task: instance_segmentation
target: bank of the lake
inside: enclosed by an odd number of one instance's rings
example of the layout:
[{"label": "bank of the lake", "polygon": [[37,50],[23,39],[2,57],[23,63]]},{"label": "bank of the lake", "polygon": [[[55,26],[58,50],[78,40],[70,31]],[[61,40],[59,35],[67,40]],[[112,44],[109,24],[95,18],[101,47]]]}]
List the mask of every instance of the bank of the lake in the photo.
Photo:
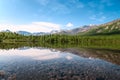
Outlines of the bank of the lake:
[{"label": "bank of the lake", "polygon": [[18,33],[6,32],[0,32],[0,42],[1,46],[3,46],[5,45],[3,44],[8,44],[6,45],[5,46],[17,45],[15,46],[18,46],[24,44],[24,45],[31,44],[32,46],[37,45],[37,46],[52,47],[65,47],[69,46],[74,47],[74,45],[80,47],[84,47],[99,48],[107,48],[120,49],[120,35],[105,35],[89,36],[73,35],[62,35],[54,34],[48,35],[34,36],[30,35],[32,36],[27,36],[16,34]]}]

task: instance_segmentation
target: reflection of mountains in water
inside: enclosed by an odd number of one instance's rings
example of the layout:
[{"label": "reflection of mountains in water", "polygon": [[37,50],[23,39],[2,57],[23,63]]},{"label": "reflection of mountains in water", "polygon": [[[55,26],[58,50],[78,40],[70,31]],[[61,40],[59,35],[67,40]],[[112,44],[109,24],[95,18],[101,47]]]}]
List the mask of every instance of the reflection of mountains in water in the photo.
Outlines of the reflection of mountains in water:
[{"label": "reflection of mountains in water", "polygon": [[83,57],[90,58],[95,58],[102,59],[115,64],[120,65],[120,50],[113,50],[99,49],[88,49],[80,48],[82,49],[75,48],[77,49],[73,48],[69,48],[65,49],[59,49],[60,51],[73,53],[79,55]]}]

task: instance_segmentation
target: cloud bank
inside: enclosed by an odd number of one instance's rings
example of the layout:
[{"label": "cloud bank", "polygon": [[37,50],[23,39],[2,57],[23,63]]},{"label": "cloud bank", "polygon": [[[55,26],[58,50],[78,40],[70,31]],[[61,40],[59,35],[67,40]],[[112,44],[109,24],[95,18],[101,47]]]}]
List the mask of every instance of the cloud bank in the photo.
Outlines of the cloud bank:
[{"label": "cloud bank", "polygon": [[33,23],[23,25],[19,25],[7,24],[0,24],[0,31],[8,29],[9,30],[14,32],[17,31],[24,30],[22,31],[36,32],[49,32],[53,30],[60,30],[61,26],[60,24],[57,24],[49,22],[31,22]]}]

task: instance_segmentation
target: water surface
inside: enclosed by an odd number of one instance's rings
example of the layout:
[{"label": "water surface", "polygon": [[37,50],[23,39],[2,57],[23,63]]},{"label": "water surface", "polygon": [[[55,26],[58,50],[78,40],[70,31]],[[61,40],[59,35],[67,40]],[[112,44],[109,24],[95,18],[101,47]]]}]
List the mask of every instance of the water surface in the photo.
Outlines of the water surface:
[{"label": "water surface", "polygon": [[0,49],[0,80],[120,80],[120,53],[119,51],[107,50],[86,49],[71,49],[73,48],[65,49],[53,49],[37,47],[35,48],[26,47],[22,47],[17,49],[11,49],[7,50],[3,49]]}]

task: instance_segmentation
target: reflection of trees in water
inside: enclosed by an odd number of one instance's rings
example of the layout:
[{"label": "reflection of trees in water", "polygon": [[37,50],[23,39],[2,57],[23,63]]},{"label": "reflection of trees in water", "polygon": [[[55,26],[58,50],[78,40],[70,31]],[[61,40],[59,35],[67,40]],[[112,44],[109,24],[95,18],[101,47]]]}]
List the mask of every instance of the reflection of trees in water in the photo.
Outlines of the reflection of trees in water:
[{"label": "reflection of trees in water", "polygon": [[35,43],[29,42],[19,42],[15,43],[17,42],[13,43],[0,43],[0,49],[9,49],[13,48],[28,47],[36,47],[37,49],[37,47],[52,48],[96,48],[100,49],[98,48],[109,49],[115,49],[120,50],[120,46],[119,43],[112,43],[108,41],[109,42],[103,43],[98,41],[96,44],[96,42],[92,43],[87,42],[89,43],[45,43],[33,42]]},{"label": "reflection of trees in water", "polygon": [[[115,63],[120,65],[120,60],[119,62],[120,58],[120,53],[119,46],[113,47],[115,46],[110,46],[106,44],[102,45],[101,44],[99,45],[90,45],[86,43],[86,45],[84,44],[79,45],[81,44],[49,44],[45,43],[47,44],[35,43],[24,43],[20,42],[22,43],[1,43],[0,46],[1,49],[5,49],[20,48],[18,49],[22,48],[27,49],[27,47],[34,47],[39,49],[46,48],[51,48],[51,51],[56,51],[54,52],[58,51],[56,49],[60,50],[61,51],[65,51],[73,53],[79,55],[83,57],[92,58],[98,58],[106,60],[110,62]],[[88,48],[92,48],[90,47],[95,48],[104,48],[106,49],[89,49]],[[114,48],[119,50],[109,50],[111,49]],[[108,50],[106,48],[107,48],[111,48]],[[103,46],[105,45],[106,45],[107,46]],[[80,48],[83,47],[84,47],[84,48]],[[87,48],[86,50],[85,48],[86,48]]]},{"label": "reflection of trees in water", "polygon": [[85,48],[87,49],[83,48],[67,48],[65,49],[58,49],[61,51],[65,51],[75,54],[79,55],[83,57],[90,58],[97,58],[105,60],[116,64],[120,65],[120,50],[116,50],[104,49],[89,49]]}]

